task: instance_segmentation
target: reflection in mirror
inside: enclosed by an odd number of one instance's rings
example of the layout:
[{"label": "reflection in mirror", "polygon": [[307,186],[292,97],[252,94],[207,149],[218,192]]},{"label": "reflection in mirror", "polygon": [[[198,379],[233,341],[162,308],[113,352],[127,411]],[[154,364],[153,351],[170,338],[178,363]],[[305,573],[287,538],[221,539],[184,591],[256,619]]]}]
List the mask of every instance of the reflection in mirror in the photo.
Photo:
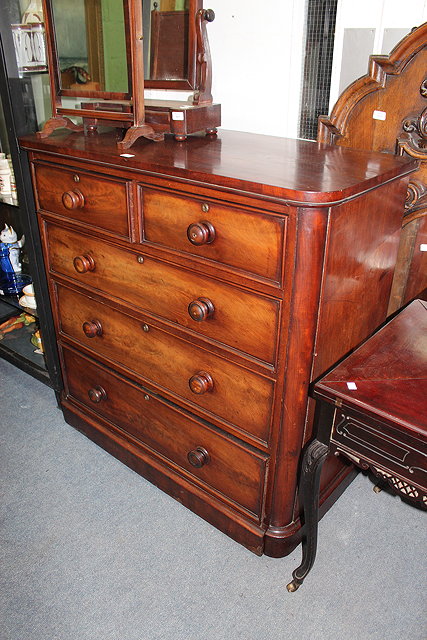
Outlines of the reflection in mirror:
[{"label": "reflection in mirror", "polygon": [[125,93],[129,92],[123,4],[117,0],[51,0],[55,27],[60,76],[61,89],[81,93],[97,91]]},{"label": "reflection in mirror", "polygon": [[188,77],[189,20],[189,0],[142,0],[144,39],[144,74],[146,80],[182,80]]}]

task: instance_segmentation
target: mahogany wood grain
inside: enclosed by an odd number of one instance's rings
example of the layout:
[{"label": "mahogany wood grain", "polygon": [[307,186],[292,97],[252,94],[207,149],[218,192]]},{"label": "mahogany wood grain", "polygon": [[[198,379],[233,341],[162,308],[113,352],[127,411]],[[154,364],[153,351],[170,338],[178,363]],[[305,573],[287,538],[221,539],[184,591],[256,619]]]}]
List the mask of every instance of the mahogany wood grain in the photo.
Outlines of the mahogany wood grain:
[{"label": "mahogany wood grain", "polygon": [[287,365],[288,373],[283,393],[283,405],[282,428],[286,428],[286,438],[282,438],[279,443],[275,468],[274,491],[271,507],[270,525],[266,535],[266,551],[268,555],[280,555],[281,540],[283,536],[282,528],[294,519],[295,500],[289,501],[289,495],[296,496],[297,472],[301,453],[304,430],[300,426],[305,424],[307,408],[307,398],[313,352],[320,295],[325,243],[328,218],[326,210],[320,209],[301,210],[296,240],[294,285],[295,291],[291,305]]},{"label": "mahogany wood grain", "polygon": [[343,200],[401,175],[411,173],[417,166],[417,161],[394,157],[381,153],[370,153],[318,144],[310,141],[287,139],[223,130],[217,139],[195,136],[188,139],[184,145],[177,145],[173,139],[167,139],[159,146],[140,139],[132,148],[132,158],[123,158],[115,147],[116,141],[114,134],[108,133],[90,137],[59,132],[49,138],[40,140],[33,136],[27,136],[19,139],[24,149],[43,150],[58,155],[64,155],[72,161],[73,157],[87,160],[95,164],[100,163],[121,168],[126,167],[136,172],[153,172],[160,175],[201,182],[201,186],[214,185],[300,203],[329,203]]},{"label": "mahogany wood grain", "polygon": [[[159,79],[145,78],[144,85],[147,88],[185,90],[193,90],[197,88],[196,83],[196,61],[198,53],[196,38],[195,17],[198,10],[202,8],[203,3],[202,0],[189,0],[188,4],[189,26],[186,41],[188,48],[186,70],[186,75],[178,79],[177,75],[173,76],[174,79],[164,77]],[[168,6],[166,10],[170,10]],[[194,17],[190,20],[190,16]]]},{"label": "mahogany wood grain", "polygon": [[[120,366],[135,373],[160,388],[163,392],[168,391],[197,406],[199,410],[214,414],[264,441],[268,441],[270,428],[274,386],[273,381],[258,375],[177,338],[149,323],[144,323],[135,317],[114,310],[106,303],[102,303],[59,285],[57,290],[61,334],[90,350],[94,357],[103,357],[109,361],[110,366]],[[213,380],[213,388],[209,393],[195,394],[189,386],[190,379],[201,371],[207,372]],[[89,336],[83,327],[87,322],[93,330]]]},{"label": "mahogany wood grain", "polygon": [[[143,389],[127,381],[72,350],[64,347],[63,354],[67,372],[66,385],[70,396],[101,415],[159,455],[165,458],[227,498],[232,500],[259,517],[262,509],[264,481],[268,456],[244,446],[238,440],[231,440],[212,428],[204,425]],[[199,447],[208,451],[209,461],[197,467],[188,460],[188,455]],[[106,392],[102,401],[93,403],[88,395],[90,390],[100,385]]]},{"label": "mahogany wood grain", "polygon": [[414,236],[411,245],[411,250],[406,257],[410,257],[409,267],[406,273],[403,302],[407,302],[419,296],[426,300],[425,293],[425,287],[423,291],[423,284],[427,285],[427,224],[427,215],[423,216],[410,221],[411,230],[403,226],[404,237],[412,232]]},{"label": "mahogany wood grain", "polygon": [[[174,323],[247,353],[269,363],[274,363],[276,355],[276,332],[279,316],[279,301],[267,298],[185,270],[181,270],[169,264],[155,260],[148,256],[123,249],[99,239],[49,224],[47,228],[47,239],[49,250],[49,267],[52,274],[57,273],[70,277],[84,285],[107,293]],[[189,314],[189,305],[204,297],[212,302],[213,310],[198,321]],[[89,255],[96,267],[83,273],[76,270],[74,264],[75,257],[82,254]],[[126,287],[122,280],[126,273]]]},{"label": "mahogany wood grain", "polygon": [[[316,365],[319,369],[354,348],[385,320],[404,190],[415,165],[413,160],[310,143],[221,131],[216,141],[196,137],[178,145],[169,140],[160,145],[137,142],[129,159],[117,154],[114,137],[102,134],[91,138],[59,133],[46,140],[24,139],[24,145],[33,149],[30,160],[48,161],[130,182],[132,194],[138,193],[132,213],[133,243],[110,235],[64,215],[39,212],[59,343],[89,358],[123,384],[142,385],[162,402],[173,402],[175,411],[188,412],[202,434],[206,429],[244,449],[253,444],[255,458],[268,459],[259,523],[231,498],[189,480],[197,470],[208,473],[211,456],[209,446],[197,440],[186,453],[186,467],[163,462],[160,456],[123,429],[133,429],[126,419],[127,403],[121,405],[126,427],[121,428],[99,412],[106,406],[100,388],[110,397],[110,388],[101,380],[90,381],[94,403],[85,390],[84,401],[63,397],[65,418],[126,463],[256,553],[284,556],[302,537],[297,485],[302,446],[312,433],[312,415],[308,392]],[[321,511],[328,507],[353,475],[352,467],[336,458],[326,460],[321,487]],[[193,245],[186,234],[193,221],[214,226],[215,238],[208,226],[195,230],[211,242]],[[159,194],[155,209],[148,207],[149,226],[144,229],[145,193]],[[83,322],[100,322],[103,334],[89,338],[83,333]],[[201,321],[192,320],[187,310],[192,301],[201,313]],[[189,217],[187,207],[196,204],[200,218]],[[64,364],[64,375],[75,376],[74,365]],[[241,248],[233,257],[233,237]],[[352,304],[341,304],[344,292]],[[255,470],[251,486],[259,486]],[[219,213],[213,223],[208,216],[211,212]],[[209,259],[210,248],[219,252]]]},{"label": "mahogany wood grain", "polygon": [[[230,207],[225,207],[215,202],[181,197],[145,188],[141,194],[143,211],[144,239],[149,242],[227,264],[274,281],[280,281],[282,256],[286,223],[286,218],[269,217]],[[261,235],[263,242],[258,242]]]},{"label": "mahogany wood grain", "polygon": [[[187,508],[200,515],[215,527],[259,556],[263,554],[263,539],[265,526],[256,521],[248,512],[243,513],[235,503],[226,503],[222,495],[217,497],[213,491],[208,492],[203,484],[194,482],[194,475],[184,475],[176,465],[174,469],[152,454],[148,448],[144,449],[137,441],[133,441],[124,431],[112,427],[111,423],[95,413],[89,412],[85,407],[65,398],[62,402],[62,407],[66,421],[108,452],[163,491],[176,499]],[[286,548],[288,554],[297,543],[295,534]],[[171,529],[169,534],[174,535],[173,523],[169,520]],[[294,527],[291,533],[296,533]],[[167,526],[165,517],[164,527]]]},{"label": "mahogany wood grain", "polygon": [[[210,139],[210,134],[215,135],[217,129],[221,124],[221,104],[183,104],[179,101],[174,108],[169,107],[161,101],[150,100],[146,102],[146,109],[145,114],[147,122],[157,129],[163,130],[167,133],[173,134],[176,141],[185,140],[188,135],[202,131],[206,132]],[[181,114],[181,118],[175,118],[177,113]],[[166,120],[168,124],[167,129],[164,126]],[[160,127],[156,124],[160,121]]]},{"label": "mahogany wood grain", "polygon": [[188,45],[189,11],[164,11],[152,10],[151,15],[150,50],[151,48],[149,78],[150,80],[185,79],[188,75]]},{"label": "mahogany wood grain", "polygon": [[403,496],[427,508],[427,302],[415,300],[400,312],[362,345],[316,384],[314,388],[315,397],[337,405],[332,428],[330,449],[337,454],[347,456],[363,468],[369,468],[378,476],[388,481],[392,488]]},{"label": "mahogany wood grain", "polygon": [[[385,319],[383,310],[388,304],[399,244],[399,234],[395,232],[399,227],[401,219],[399,205],[405,198],[406,185],[395,182],[383,191],[372,191],[345,206],[331,208],[331,216],[334,220],[327,238],[325,257],[325,272],[322,295],[322,307],[318,319],[315,358],[312,379],[316,379],[349,351],[366,339]],[[336,321],[340,327],[339,341],[331,328]],[[352,215],[358,220],[357,233],[352,232]],[[363,315],[355,312],[362,301],[365,308]]]},{"label": "mahogany wood grain", "polygon": [[96,227],[108,230],[119,236],[130,238],[129,210],[127,190],[127,185],[125,181],[107,179],[103,176],[88,174],[79,170],[74,171],[50,166],[45,164],[36,164],[34,167],[38,198],[38,204],[40,208],[84,223],[91,227]]},{"label": "mahogany wood grain", "polygon": [[[406,430],[422,433],[427,437],[427,414],[425,409],[427,402],[427,302],[418,300],[413,302],[390,321],[316,384],[316,395],[333,400],[339,398],[362,410],[380,415],[397,424],[404,425]],[[355,383],[357,388],[350,391],[347,385],[350,381]]]},{"label": "mahogany wood grain", "polygon": [[349,86],[340,96],[329,117],[319,118],[318,141],[352,148],[387,152],[416,158],[420,161],[418,170],[412,177],[405,206],[401,242],[389,307],[390,314],[421,293],[427,286],[427,253],[420,250],[422,242],[416,235],[425,237],[427,233],[427,156],[426,149],[427,135],[424,123],[427,115],[427,23],[424,23],[399,42],[389,56],[370,56],[368,73]]}]

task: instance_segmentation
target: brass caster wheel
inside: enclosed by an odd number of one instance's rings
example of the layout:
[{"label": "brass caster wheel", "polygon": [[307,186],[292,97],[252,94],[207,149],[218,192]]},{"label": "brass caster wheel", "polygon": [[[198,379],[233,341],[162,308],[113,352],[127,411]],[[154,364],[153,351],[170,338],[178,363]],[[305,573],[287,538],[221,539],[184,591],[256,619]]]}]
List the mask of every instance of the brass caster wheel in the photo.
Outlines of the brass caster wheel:
[{"label": "brass caster wheel", "polygon": [[298,589],[301,585],[301,583],[297,582],[294,580],[288,584],[287,587],[288,592],[294,592],[298,590]]}]

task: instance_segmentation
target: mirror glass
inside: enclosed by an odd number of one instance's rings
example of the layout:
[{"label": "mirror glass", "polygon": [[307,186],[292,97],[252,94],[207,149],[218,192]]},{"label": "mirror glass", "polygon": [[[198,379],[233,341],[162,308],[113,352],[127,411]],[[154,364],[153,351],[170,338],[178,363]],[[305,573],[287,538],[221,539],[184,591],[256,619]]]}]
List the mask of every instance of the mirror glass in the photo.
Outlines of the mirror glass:
[{"label": "mirror glass", "polygon": [[142,0],[144,40],[144,75],[146,80],[155,81],[183,80],[188,78],[189,71],[188,62],[189,40],[189,0]]},{"label": "mirror glass", "polygon": [[51,0],[57,47],[60,77],[60,86],[62,90],[77,92],[79,96],[89,92],[101,91],[111,93],[129,93],[129,84],[123,2],[115,0],[57,0]]}]

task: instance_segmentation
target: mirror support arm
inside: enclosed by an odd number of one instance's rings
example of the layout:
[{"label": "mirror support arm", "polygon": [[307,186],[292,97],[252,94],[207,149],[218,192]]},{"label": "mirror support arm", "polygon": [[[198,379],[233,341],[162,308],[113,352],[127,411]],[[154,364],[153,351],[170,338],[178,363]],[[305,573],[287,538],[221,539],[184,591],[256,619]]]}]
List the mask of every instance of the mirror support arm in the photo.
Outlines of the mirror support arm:
[{"label": "mirror support arm", "polygon": [[116,144],[120,151],[124,151],[130,147],[140,136],[158,142],[164,140],[164,134],[160,132],[156,132],[153,127],[145,122],[144,89],[143,44],[143,34],[142,13],[139,5],[135,1],[125,0],[124,4],[125,8],[125,15],[129,17],[130,67],[132,70],[131,81],[132,85],[133,107],[133,126],[127,129],[123,139]]},{"label": "mirror support arm", "polygon": [[211,57],[206,25],[207,22],[212,22],[215,17],[214,11],[210,9],[199,9],[196,13],[196,44],[197,48],[196,57],[196,86],[193,99],[193,104],[195,105],[212,103],[212,96],[211,92],[212,80],[212,70]]}]

